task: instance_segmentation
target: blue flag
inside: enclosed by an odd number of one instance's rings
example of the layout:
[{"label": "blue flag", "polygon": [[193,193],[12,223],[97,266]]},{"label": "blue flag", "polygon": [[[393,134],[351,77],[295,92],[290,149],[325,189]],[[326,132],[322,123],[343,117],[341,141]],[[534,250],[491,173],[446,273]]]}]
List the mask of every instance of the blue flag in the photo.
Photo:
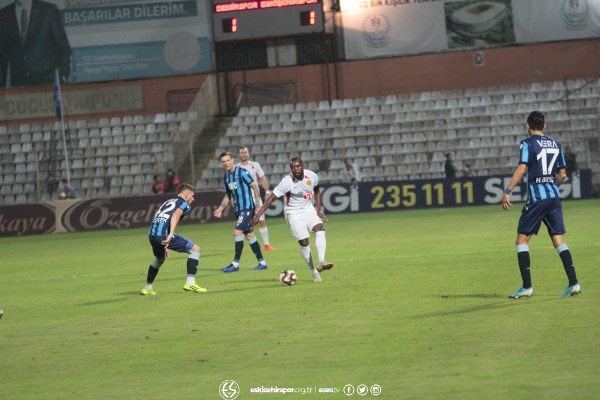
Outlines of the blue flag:
[{"label": "blue flag", "polygon": [[61,93],[59,73],[57,68],[55,71],[54,94],[54,99],[56,115],[58,120],[62,120],[63,111],[62,108],[62,104]]}]

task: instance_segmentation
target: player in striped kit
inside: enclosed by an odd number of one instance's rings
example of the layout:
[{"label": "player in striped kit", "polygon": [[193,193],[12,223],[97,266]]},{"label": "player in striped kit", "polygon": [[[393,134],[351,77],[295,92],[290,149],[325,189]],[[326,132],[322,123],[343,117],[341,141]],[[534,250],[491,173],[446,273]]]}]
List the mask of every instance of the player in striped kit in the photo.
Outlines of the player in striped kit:
[{"label": "player in striped kit", "polygon": [[185,252],[189,254],[187,261],[187,279],[183,288],[185,291],[198,293],[207,292],[207,289],[201,287],[196,284],[195,277],[199,263],[200,253],[200,247],[188,239],[175,233],[175,230],[180,220],[186,216],[191,210],[191,205],[194,200],[195,188],[188,184],[184,183],[179,186],[178,193],[178,197],[165,201],[156,212],[151,224],[149,232],[149,240],[152,247],[155,259],[150,265],[148,269],[146,286],[141,290],[141,295],[149,296],[156,295],[152,287],[160,268],[168,256],[168,248],[178,252]]},{"label": "player in striped kit", "polygon": [[231,264],[221,269],[224,273],[237,272],[239,269],[239,265],[244,245],[244,238],[247,240],[259,263],[254,269],[259,270],[267,269],[266,263],[262,255],[260,245],[253,232],[253,229],[250,223],[254,215],[257,202],[260,197],[258,186],[256,182],[245,169],[235,165],[232,155],[228,152],[223,152],[219,158],[221,163],[225,171],[224,180],[225,195],[219,207],[214,211],[213,215],[217,218],[221,218],[223,210],[230,204],[233,206],[236,220],[236,224],[233,231],[234,241],[234,256]]},{"label": "player in striped kit", "polygon": [[[266,177],[261,165],[257,162],[250,160],[250,154],[247,146],[242,146],[237,150],[241,161],[236,165],[247,170],[255,181],[260,184],[265,192],[265,198],[267,198],[271,193],[269,189],[269,185]],[[267,251],[275,250],[270,244],[269,240],[268,229],[265,220],[265,213],[260,218],[258,224],[259,231],[263,240],[264,248]],[[262,207],[262,200],[259,198],[256,208]]]},{"label": "player in striped kit", "polygon": [[[284,214],[293,235],[300,245],[301,255],[311,270],[314,282],[321,282],[320,272],[333,268],[334,264],[325,261],[326,239],[323,221],[327,220],[321,205],[321,195],[319,187],[319,179],[316,173],[305,168],[301,158],[296,157],[291,159],[290,164],[291,173],[285,176],[275,188],[270,196],[266,198],[264,203],[252,220],[251,225],[255,224],[259,221],[260,217],[277,198],[284,196]],[[315,268],[313,261],[309,241],[311,231],[316,235],[315,243],[317,251],[318,263]],[[316,209],[313,203],[313,198],[316,204]]]},{"label": "player in striped kit", "polygon": [[568,281],[568,285],[562,293],[561,297],[568,297],[580,294],[581,290],[576,274],[570,251],[564,239],[565,229],[559,186],[564,180],[566,176],[566,165],[563,153],[559,142],[543,133],[546,126],[544,114],[535,110],[528,116],[527,125],[529,137],[521,141],[519,163],[510,182],[504,190],[502,205],[503,209],[508,211],[511,206],[510,199],[511,192],[522,180],[527,172],[527,201],[522,211],[517,230],[516,242],[518,263],[523,283],[517,291],[508,296],[512,298],[529,297],[533,295],[533,288],[531,284],[529,248],[528,244],[533,234],[537,234],[543,221],[546,226],[554,247],[561,259]]}]

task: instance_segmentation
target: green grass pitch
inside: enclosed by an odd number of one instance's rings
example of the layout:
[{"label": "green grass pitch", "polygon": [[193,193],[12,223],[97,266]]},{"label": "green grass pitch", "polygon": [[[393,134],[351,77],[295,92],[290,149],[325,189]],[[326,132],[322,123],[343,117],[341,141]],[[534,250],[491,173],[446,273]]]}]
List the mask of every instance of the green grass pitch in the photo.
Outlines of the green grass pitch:
[{"label": "green grass pitch", "polygon": [[[521,204],[506,213],[497,206],[330,215],[327,224],[327,259],[336,263],[335,269],[322,273],[323,283],[314,283],[283,218],[268,219],[271,241],[278,251],[266,253],[268,271],[251,271],[256,261],[246,243],[240,272],[225,275],[218,269],[230,263],[233,251],[232,222],[182,226],[178,231],[200,245],[202,252],[197,282],[210,290],[207,295],[183,292],[186,256],[174,253],[161,270],[154,285],[157,297],[140,297],[151,255],[145,229],[6,238],[0,240],[3,258],[0,267],[0,307],[5,313],[0,322],[0,400],[55,399],[220,399],[219,384],[234,379],[241,389],[238,399],[528,399],[596,399],[600,390],[600,267],[600,200],[564,202],[567,236],[584,294],[568,299],[558,298],[567,283],[562,265],[544,230],[530,244],[534,297],[512,301],[505,296],[521,285],[513,242]],[[380,385],[381,395],[347,396],[340,391],[346,385]],[[279,271],[293,267],[300,278],[294,287],[282,287],[277,280]],[[304,388],[305,394],[251,393],[252,387]],[[323,388],[338,389],[338,393],[318,393]]]}]

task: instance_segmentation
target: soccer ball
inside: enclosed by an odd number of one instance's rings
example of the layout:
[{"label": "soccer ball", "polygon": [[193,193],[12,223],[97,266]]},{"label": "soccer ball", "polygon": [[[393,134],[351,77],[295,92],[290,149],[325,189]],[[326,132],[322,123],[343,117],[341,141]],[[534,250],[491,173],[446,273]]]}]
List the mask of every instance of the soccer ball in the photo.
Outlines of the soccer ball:
[{"label": "soccer ball", "polygon": [[294,270],[283,270],[279,275],[279,280],[282,285],[291,286],[297,283],[297,276]]}]

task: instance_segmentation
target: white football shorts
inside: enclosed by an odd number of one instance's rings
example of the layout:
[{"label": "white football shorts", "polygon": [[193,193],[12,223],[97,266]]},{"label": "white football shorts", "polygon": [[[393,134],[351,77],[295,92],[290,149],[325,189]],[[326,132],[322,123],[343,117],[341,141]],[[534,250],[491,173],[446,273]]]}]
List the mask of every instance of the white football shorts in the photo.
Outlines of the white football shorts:
[{"label": "white football shorts", "polygon": [[302,240],[309,237],[313,227],[318,224],[322,223],[322,221],[318,216],[315,208],[311,206],[305,209],[304,212],[298,212],[284,215],[291,230],[292,234],[296,240]]}]

